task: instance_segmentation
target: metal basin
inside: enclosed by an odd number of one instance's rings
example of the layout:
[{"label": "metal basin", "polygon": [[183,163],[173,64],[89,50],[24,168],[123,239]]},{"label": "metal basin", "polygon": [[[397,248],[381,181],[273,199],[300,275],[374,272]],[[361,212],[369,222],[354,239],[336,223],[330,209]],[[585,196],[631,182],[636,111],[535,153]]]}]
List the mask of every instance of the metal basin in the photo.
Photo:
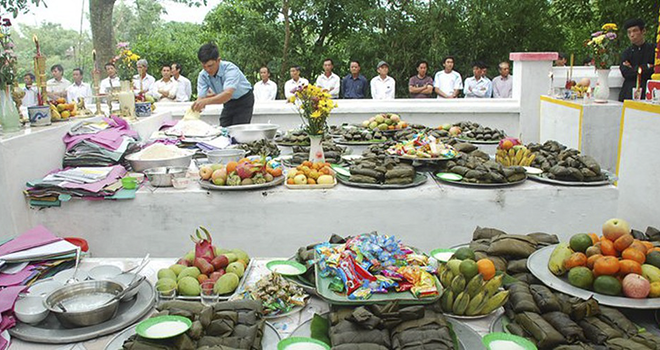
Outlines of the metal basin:
[{"label": "metal basin", "polygon": [[231,136],[239,143],[247,143],[263,139],[272,140],[275,136],[279,125],[275,124],[241,124],[239,125],[234,125],[227,128]]},{"label": "metal basin", "polygon": [[[117,311],[119,304],[119,300],[115,300],[103,306],[111,297],[120,293],[124,288],[121,284],[111,281],[88,281],[64,286],[56,290],[47,296],[44,301],[44,306],[57,317],[64,327],[70,328],[83,327],[94,325],[104,322],[114,317]],[[61,302],[67,310],[65,313],[57,304]]]},{"label": "metal basin", "polygon": [[143,172],[147,178],[150,182],[152,186],[157,187],[173,187],[172,179],[175,178],[185,177],[187,173],[188,167],[158,167],[144,170]]},{"label": "metal basin", "polygon": [[189,167],[190,163],[195,152],[193,151],[187,151],[190,153],[188,155],[167,159],[146,160],[142,160],[138,158],[137,153],[126,156],[126,158],[131,166],[135,172],[142,172],[147,169],[159,167]]},{"label": "metal basin", "polygon": [[246,153],[244,150],[238,149],[222,149],[218,150],[213,150],[205,152],[210,163],[215,164],[226,164],[231,161],[237,161],[244,157]]}]

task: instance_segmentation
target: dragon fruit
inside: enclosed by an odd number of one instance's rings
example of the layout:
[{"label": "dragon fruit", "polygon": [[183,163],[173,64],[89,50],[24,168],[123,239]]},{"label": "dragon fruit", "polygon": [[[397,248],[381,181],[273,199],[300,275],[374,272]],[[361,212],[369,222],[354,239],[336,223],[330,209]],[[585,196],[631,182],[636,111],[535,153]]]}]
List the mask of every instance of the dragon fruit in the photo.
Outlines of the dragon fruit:
[{"label": "dragon fruit", "polygon": [[[195,243],[195,259],[200,258],[210,262],[215,258],[215,254],[211,236],[209,232],[206,228],[200,226],[195,232],[196,234],[196,238],[192,235],[190,236],[191,240]],[[202,233],[204,233],[206,237],[202,237]]]},{"label": "dragon fruit", "polygon": [[520,139],[511,137],[505,137],[499,141],[498,148],[501,149],[508,150],[515,146],[522,145]]},{"label": "dragon fruit", "polygon": [[253,165],[252,163],[248,161],[244,161],[244,162],[239,163],[237,167],[236,168],[236,172],[238,176],[242,179],[250,178],[253,174],[255,170]]}]

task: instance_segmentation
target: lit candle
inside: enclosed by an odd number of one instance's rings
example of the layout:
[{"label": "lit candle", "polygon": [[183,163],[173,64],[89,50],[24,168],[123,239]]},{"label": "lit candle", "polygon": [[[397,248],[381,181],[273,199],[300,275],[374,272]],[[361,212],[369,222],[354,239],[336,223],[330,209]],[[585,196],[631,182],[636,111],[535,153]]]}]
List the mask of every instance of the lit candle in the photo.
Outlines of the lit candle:
[{"label": "lit candle", "polygon": [[641,66],[639,66],[637,72],[637,77],[636,90],[639,90],[641,85],[641,81],[642,71],[643,71]]},{"label": "lit candle", "polygon": [[94,69],[96,72],[99,68],[98,67],[97,61],[97,57],[95,49],[93,49],[92,51],[93,61]]},{"label": "lit candle", "polygon": [[35,43],[36,47],[36,52],[37,56],[39,56],[41,55],[40,50],[40,46],[36,34],[33,34],[33,42]]}]

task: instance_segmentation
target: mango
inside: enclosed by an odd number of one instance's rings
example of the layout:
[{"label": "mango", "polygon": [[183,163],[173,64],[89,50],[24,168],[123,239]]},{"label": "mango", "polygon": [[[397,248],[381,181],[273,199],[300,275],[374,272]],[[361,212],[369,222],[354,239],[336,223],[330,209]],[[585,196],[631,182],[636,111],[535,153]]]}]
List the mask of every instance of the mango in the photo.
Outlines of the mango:
[{"label": "mango", "polygon": [[176,275],[177,276],[187,267],[186,265],[178,264],[174,264],[170,266],[169,269],[173,271]]},{"label": "mango", "polygon": [[334,184],[334,178],[330,175],[320,175],[317,181],[318,184],[323,185],[330,185]]},{"label": "mango", "polygon": [[652,265],[648,264],[643,264],[642,267],[642,273],[643,277],[644,277],[652,283],[660,281],[660,269]]},{"label": "mango", "polygon": [[231,252],[230,253],[226,253],[224,254],[227,258],[229,262],[229,263],[233,263],[233,262],[237,261],[238,258],[236,254]]},{"label": "mango", "polygon": [[237,259],[240,259],[246,262],[249,262],[250,258],[248,254],[244,251],[240,249],[234,249],[230,252],[237,256]]},{"label": "mango", "polygon": [[230,250],[217,247],[214,247],[214,252],[216,257],[224,254],[229,253],[232,251]]},{"label": "mango", "polygon": [[174,280],[178,279],[177,278],[177,274],[172,270],[168,268],[161,268],[157,273],[157,277],[159,280],[164,278],[168,278]]},{"label": "mango", "polygon": [[214,286],[214,291],[221,295],[230,293],[234,291],[238,287],[239,281],[239,277],[234,273],[229,272],[223,275],[217,280]]},{"label": "mango", "polygon": [[178,290],[177,288],[179,294],[185,296],[196,296],[200,295],[201,291],[200,283],[195,277],[185,276],[179,280],[178,285]]},{"label": "mango", "polygon": [[168,278],[162,278],[164,279],[159,279],[156,284],[156,289],[159,291],[168,291],[173,289],[177,289],[177,284],[175,280]]},{"label": "mango", "polygon": [[239,262],[233,262],[228,265],[225,269],[227,273],[232,273],[236,274],[239,278],[242,277],[245,271],[245,268],[243,264]]},{"label": "mango", "polygon": [[193,263],[195,258],[195,254],[194,250],[190,250],[184,257],[184,259],[188,261],[191,266]]},{"label": "mango", "polygon": [[192,277],[196,279],[199,274],[201,274],[200,270],[196,267],[192,266],[193,267],[188,267],[182,270],[178,276],[178,281],[185,277]]}]

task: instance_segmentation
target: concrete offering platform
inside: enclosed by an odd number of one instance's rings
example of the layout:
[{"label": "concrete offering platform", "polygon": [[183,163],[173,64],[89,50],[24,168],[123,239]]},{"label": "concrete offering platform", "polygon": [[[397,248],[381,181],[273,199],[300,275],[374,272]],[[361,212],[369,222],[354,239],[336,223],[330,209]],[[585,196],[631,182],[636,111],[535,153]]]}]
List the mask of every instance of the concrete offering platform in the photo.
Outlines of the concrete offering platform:
[{"label": "concrete offering platform", "polygon": [[609,101],[605,104],[587,103],[582,99],[574,100],[562,100],[547,96],[541,96],[540,121],[540,141],[555,140],[571,148],[577,149],[584,154],[591,156],[600,164],[602,168],[613,172],[616,166],[618,143],[618,136],[621,117],[622,103],[615,101]]}]

